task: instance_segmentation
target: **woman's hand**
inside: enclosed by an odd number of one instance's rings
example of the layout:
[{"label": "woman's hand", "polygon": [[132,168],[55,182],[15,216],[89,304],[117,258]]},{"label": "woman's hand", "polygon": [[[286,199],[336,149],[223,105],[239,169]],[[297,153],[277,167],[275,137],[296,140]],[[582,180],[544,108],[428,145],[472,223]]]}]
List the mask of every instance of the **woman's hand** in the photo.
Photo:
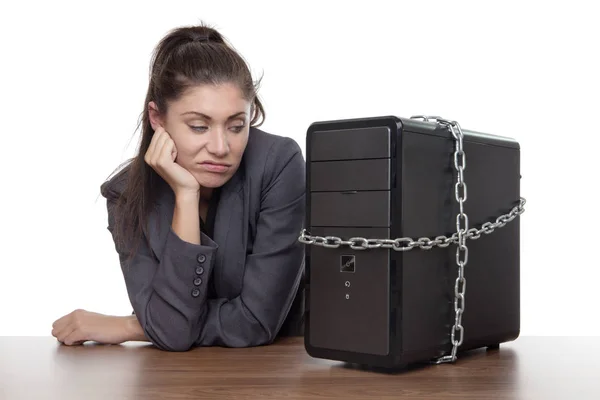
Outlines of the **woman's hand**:
[{"label": "woman's hand", "polygon": [[129,316],[124,317],[118,316],[110,316],[78,309],[64,316],[53,323],[52,335],[65,345],[78,345],[82,344],[86,341],[94,341],[106,344],[119,344],[132,339],[132,333],[130,329]]},{"label": "woman's hand", "polygon": [[183,193],[199,193],[200,189],[200,185],[193,175],[185,168],[175,162],[177,155],[177,150],[174,142],[168,132],[164,128],[160,127],[155,131],[148,149],[145,154],[144,158],[145,162],[153,168],[170,186],[176,195]]}]

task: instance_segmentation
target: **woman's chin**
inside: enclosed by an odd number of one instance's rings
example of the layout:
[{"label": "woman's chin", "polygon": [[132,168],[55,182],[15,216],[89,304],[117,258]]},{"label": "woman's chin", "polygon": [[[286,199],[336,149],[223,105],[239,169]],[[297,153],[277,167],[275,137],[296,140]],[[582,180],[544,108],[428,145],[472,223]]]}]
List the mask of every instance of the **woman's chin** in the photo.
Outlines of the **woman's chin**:
[{"label": "woman's chin", "polygon": [[201,187],[212,188],[220,187],[229,179],[229,175],[211,174],[195,174],[194,176],[199,183]]}]

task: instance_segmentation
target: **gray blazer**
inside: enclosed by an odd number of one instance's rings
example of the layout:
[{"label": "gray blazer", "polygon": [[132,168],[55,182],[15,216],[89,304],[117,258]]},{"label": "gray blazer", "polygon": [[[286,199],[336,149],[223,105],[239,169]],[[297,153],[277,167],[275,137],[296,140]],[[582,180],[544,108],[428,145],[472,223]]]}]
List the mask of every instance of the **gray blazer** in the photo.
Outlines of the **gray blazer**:
[{"label": "gray blazer", "polygon": [[[271,343],[279,335],[303,335],[304,291],[303,287],[304,265],[304,247],[297,239],[304,223],[305,205],[305,162],[299,146],[293,139],[271,134],[251,126],[247,146],[239,168],[229,181],[223,185],[215,217],[213,239],[201,232],[201,245],[182,241],[171,228],[175,197],[170,188],[161,192],[148,221],[151,228],[143,230],[151,246],[142,241],[137,254],[129,264],[124,265],[130,250],[116,245],[129,298],[134,311],[148,339],[163,350],[184,351],[196,346],[248,347]],[[114,219],[112,210],[115,203],[107,194],[109,190],[122,191],[126,174],[116,175],[101,185],[101,192],[107,199],[108,229],[113,235]],[[211,275],[218,298],[207,298],[208,282]]]}]

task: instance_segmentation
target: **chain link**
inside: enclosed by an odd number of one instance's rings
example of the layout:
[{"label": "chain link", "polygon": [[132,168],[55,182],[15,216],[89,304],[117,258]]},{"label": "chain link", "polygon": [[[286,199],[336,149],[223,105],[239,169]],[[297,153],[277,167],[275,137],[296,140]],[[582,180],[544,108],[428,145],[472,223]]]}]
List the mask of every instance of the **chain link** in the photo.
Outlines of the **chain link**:
[{"label": "chain link", "polygon": [[464,274],[464,268],[468,261],[468,252],[467,239],[475,240],[481,237],[481,234],[489,234],[502,227],[524,212],[525,198],[520,197],[519,204],[513,207],[510,212],[497,217],[495,222],[484,222],[480,229],[468,227],[468,217],[464,210],[464,204],[467,199],[467,185],[464,179],[464,171],[466,167],[466,158],[463,146],[463,133],[458,122],[447,120],[437,116],[426,116],[418,115],[410,118],[428,121],[433,120],[449,128],[455,140],[454,165],[457,175],[457,181],[455,185],[455,198],[459,205],[459,211],[456,217],[456,225],[457,231],[449,237],[443,235],[437,236],[433,239],[422,237],[415,240],[409,237],[390,239],[378,239],[358,237],[352,237],[345,241],[335,236],[329,236],[323,237],[310,235],[306,229],[302,229],[299,241],[305,244],[314,245],[330,248],[338,248],[342,246],[348,246],[352,249],[359,250],[382,248],[397,251],[409,251],[416,247],[425,250],[435,247],[445,248],[451,244],[456,244],[456,263],[458,267],[458,276],[455,281],[454,294],[454,300],[455,320],[450,333],[451,342],[453,346],[450,354],[431,361],[436,364],[448,362],[454,362],[457,358],[458,347],[462,345],[464,337],[464,328],[462,324],[462,317],[465,307],[466,280]]}]

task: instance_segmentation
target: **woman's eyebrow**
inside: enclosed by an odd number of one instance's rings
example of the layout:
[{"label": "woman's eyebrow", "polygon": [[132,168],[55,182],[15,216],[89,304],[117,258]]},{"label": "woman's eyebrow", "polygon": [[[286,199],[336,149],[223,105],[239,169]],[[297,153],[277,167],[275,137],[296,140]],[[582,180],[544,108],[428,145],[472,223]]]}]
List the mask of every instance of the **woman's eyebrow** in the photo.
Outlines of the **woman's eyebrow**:
[{"label": "woman's eyebrow", "polygon": [[[200,116],[205,119],[209,121],[213,120],[212,119],[211,117],[205,114],[195,111],[188,111],[181,114],[180,115],[182,116],[186,114],[194,114]],[[228,120],[232,119],[243,114],[246,114],[246,112],[242,111],[243,112],[239,112],[228,117]]]}]

